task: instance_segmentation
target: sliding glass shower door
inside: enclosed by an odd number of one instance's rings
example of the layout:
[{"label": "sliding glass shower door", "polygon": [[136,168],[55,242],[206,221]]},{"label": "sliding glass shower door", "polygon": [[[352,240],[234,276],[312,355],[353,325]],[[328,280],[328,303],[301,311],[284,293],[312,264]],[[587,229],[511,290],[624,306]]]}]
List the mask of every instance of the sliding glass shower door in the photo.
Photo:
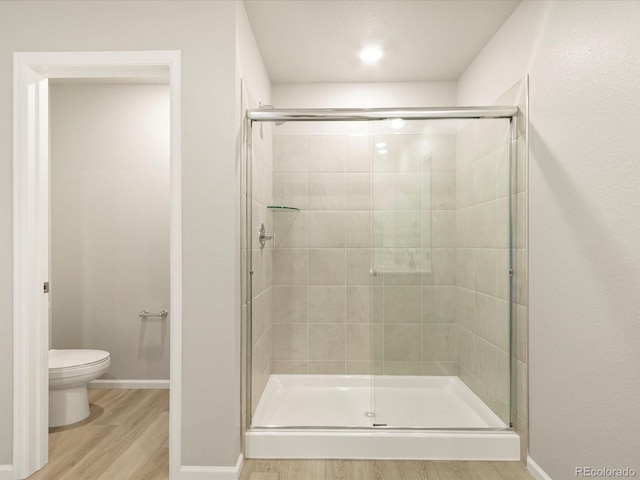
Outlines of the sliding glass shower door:
[{"label": "sliding glass shower door", "polygon": [[[428,119],[364,119],[357,112],[341,118],[342,112],[320,111],[306,117],[298,112],[281,112],[278,121],[258,119],[269,112],[256,111],[245,173],[245,238],[244,249],[247,385],[247,423],[254,428],[331,428],[502,429],[511,426],[511,274],[512,270],[511,229],[513,167],[510,118]],[[325,115],[335,115],[332,120],[312,121]]]},{"label": "sliding glass shower door", "polygon": [[510,192],[509,119],[441,120],[396,120],[372,121],[372,249],[371,288],[373,371],[372,406],[377,427],[476,428],[509,426],[510,420]]}]

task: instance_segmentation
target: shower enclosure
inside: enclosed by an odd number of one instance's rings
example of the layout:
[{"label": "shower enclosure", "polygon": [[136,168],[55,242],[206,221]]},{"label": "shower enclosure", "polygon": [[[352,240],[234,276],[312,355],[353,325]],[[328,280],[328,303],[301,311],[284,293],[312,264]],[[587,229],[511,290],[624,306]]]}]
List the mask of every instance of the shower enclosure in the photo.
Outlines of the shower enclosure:
[{"label": "shower enclosure", "polygon": [[476,107],[439,109],[295,110],[258,109],[247,112],[243,252],[246,383],[246,453],[248,457],[273,457],[519,459],[518,437],[513,431],[515,394],[512,242],[516,107]]}]

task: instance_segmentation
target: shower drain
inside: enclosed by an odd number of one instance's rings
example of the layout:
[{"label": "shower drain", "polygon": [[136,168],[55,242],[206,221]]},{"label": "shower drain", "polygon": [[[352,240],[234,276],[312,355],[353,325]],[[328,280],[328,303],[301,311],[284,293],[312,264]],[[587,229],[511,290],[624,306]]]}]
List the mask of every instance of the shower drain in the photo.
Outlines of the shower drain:
[{"label": "shower drain", "polygon": [[364,414],[366,417],[373,418],[376,416],[375,412],[371,411],[368,411],[364,412]]}]

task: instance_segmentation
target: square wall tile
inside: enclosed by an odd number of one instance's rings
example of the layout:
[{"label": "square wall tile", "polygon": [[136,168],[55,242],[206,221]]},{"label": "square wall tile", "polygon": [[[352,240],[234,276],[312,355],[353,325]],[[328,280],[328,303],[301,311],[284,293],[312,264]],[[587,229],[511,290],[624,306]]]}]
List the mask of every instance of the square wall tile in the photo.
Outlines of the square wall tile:
[{"label": "square wall tile", "polygon": [[450,362],[432,361],[423,361],[421,375],[438,376],[457,376],[458,374],[457,362],[455,361]]},{"label": "square wall tile", "polygon": [[517,349],[517,359],[527,365],[528,357],[528,311],[527,306],[517,305],[516,311]]},{"label": "square wall tile", "polygon": [[346,286],[346,321],[353,323],[369,323],[371,319],[370,309],[371,311],[371,288],[368,286]]},{"label": "square wall tile", "polygon": [[508,249],[498,249],[496,252],[496,292],[498,297],[504,300],[509,300],[510,278],[509,272],[510,264],[510,257]]},{"label": "square wall tile", "polygon": [[372,331],[371,324],[367,323],[359,323],[355,324],[346,324],[346,355],[347,361],[368,361],[372,359],[372,352],[371,348],[372,338]]},{"label": "square wall tile", "polygon": [[[457,361],[460,374],[464,371],[470,372],[475,369],[475,351],[474,334],[465,328],[459,328],[457,335]],[[472,387],[467,381],[463,380],[470,388]]]},{"label": "square wall tile", "polygon": [[273,136],[273,169],[274,173],[306,173],[308,170],[308,136],[279,135]]},{"label": "square wall tile", "polygon": [[455,323],[471,332],[475,333],[475,291],[464,288],[456,287]]},{"label": "square wall tile", "polygon": [[455,323],[456,319],[455,315],[457,304],[457,287],[453,286],[427,286],[422,288],[422,319],[423,323]]},{"label": "square wall tile", "polygon": [[273,283],[276,285],[307,285],[308,266],[307,261],[307,249],[279,249],[274,249],[273,268]]},{"label": "square wall tile", "polygon": [[307,248],[308,211],[278,211],[273,214],[273,231],[275,236],[274,245],[277,248]]},{"label": "square wall tile", "polygon": [[430,208],[434,210],[453,210],[457,207],[456,190],[456,173],[434,173],[431,174],[431,203]]},{"label": "square wall tile", "polygon": [[311,248],[340,248],[345,247],[346,233],[346,216],[344,210],[340,211],[308,211],[308,246]]},{"label": "square wall tile", "polygon": [[421,135],[414,135],[395,134],[391,135],[380,135],[375,138],[375,144],[385,143],[385,146],[376,147],[374,154],[374,163],[376,171],[385,172],[422,172],[427,165],[428,160],[424,145],[424,137]]},{"label": "square wall tile", "polygon": [[511,381],[510,376],[510,356],[506,353],[498,350],[496,361],[496,380],[497,386],[496,397],[502,404],[509,405],[510,403],[510,385]]},{"label": "square wall tile", "polygon": [[341,173],[346,171],[347,145],[347,136],[316,135],[318,136],[308,136],[309,162],[309,172]]},{"label": "square wall tile", "polygon": [[371,175],[367,173],[350,173],[346,175],[346,208],[349,210],[370,210],[372,205],[371,188]]},{"label": "square wall tile", "polygon": [[475,345],[475,369],[473,372],[484,387],[490,392],[495,393],[497,389],[497,368],[496,364],[497,356],[497,349],[493,345],[479,337],[475,337],[474,341]]},{"label": "square wall tile", "polygon": [[371,262],[371,249],[365,248],[346,248],[346,281],[347,285],[360,285],[364,286],[369,284],[371,279],[369,271],[372,267]]},{"label": "square wall tile", "polygon": [[475,254],[476,249],[466,248],[459,248],[456,252],[456,282],[457,286],[462,287],[466,289],[473,290],[475,287],[474,262]]},{"label": "square wall tile", "polygon": [[[456,214],[455,210],[437,210],[433,211],[427,211],[423,212],[423,247],[446,248],[454,248],[457,246],[456,229]],[[429,215],[431,219],[430,223],[431,229],[430,243],[425,244],[425,223],[424,216]]]},{"label": "square wall tile", "polygon": [[496,296],[497,278],[497,250],[493,249],[473,249],[474,289],[477,291],[489,295]]},{"label": "square wall tile", "polygon": [[457,248],[470,248],[474,247],[474,223],[473,210],[470,206],[466,208],[458,209],[456,212],[456,226]]},{"label": "square wall tile", "polygon": [[272,363],[272,374],[308,374],[308,361],[284,361],[274,360]]},{"label": "square wall tile", "polygon": [[383,299],[384,317],[384,323],[419,323],[421,320],[421,286],[407,287],[392,287],[390,286],[383,289],[384,301]]},{"label": "square wall tile", "polygon": [[473,205],[473,165],[468,166],[460,169],[456,172],[456,207],[459,209],[469,207]]},{"label": "square wall tile", "polygon": [[496,201],[490,201],[475,206],[472,208],[474,217],[474,248],[490,248],[495,246],[497,237],[496,228],[497,218]]},{"label": "square wall tile", "polygon": [[509,195],[510,191],[511,173],[509,162],[509,147],[505,144],[493,153],[496,161],[496,197],[501,198]]},{"label": "square wall tile", "polygon": [[473,191],[472,200],[474,204],[482,203],[496,199],[496,189],[497,167],[495,157],[492,152],[476,161],[473,165]]},{"label": "square wall tile", "polygon": [[517,415],[527,422],[528,420],[528,370],[527,365],[520,361],[517,361],[517,391],[516,393]]},{"label": "square wall tile", "polygon": [[456,249],[452,248],[431,248],[432,257],[433,285],[452,286],[456,285],[456,268],[457,264],[456,253]]},{"label": "square wall tile", "polygon": [[421,326],[418,324],[384,324],[384,357],[385,361],[413,361],[418,363],[418,370],[421,370],[420,360],[421,352]]},{"label": "square wall tile", "polygon": [[370,145],[371,141],[369,135],[364,136],[347,136],[347,158],[346,162],[347,168],[347,172],[370,172]]},{"label": "square wall tile", "polygon": [[345,285],[345,249],[339,248],[319,248],[317,249],[309,249],[309,285]]},{"label": "square wall tile", "polygon": [[[383,375],[420,375],[422,370],[422,366],[421,362],[415,361],[382,361],[383,367]],[[381,372],[376,372],[377,376],[381,374]]]},{"label": "square wall tile", "polygon": [[369,361],[346,361],[346,375],[370,375],[374,373],[373,368],[373,362]]},{"label": "square wall tile", "polygon": [[308,288],[309,296],[309,323],[344,323],[346,311],[346,288],[343,286],[311,286]]},{"label": "square wall tile", "polygon": [[510,248],[509,239],[509,225],[510,221],[509,210],[509,197],[504,197],[496,200],[495,238],[491,246],[495,248]]},{"label": "square wall tile", "polygon": [[383,211],[383,247],[410,247],[419,248],[422,244],[422,216],[419,210],[413,211]]},{"label": "square wall tile", "polygon": [[374,208],[386,210],[421,210],[423,201],[423,181],[422,174],[418,175],[414,173],[375,173],[373,181],[373,198]]},{"label": "square wall tile", "polygon": [[273,199],[274,205],[288,206],[303,209],[308,209],[308,175],[305,173],[274,173],[273,178]]},{"label": "square wall tile", "polygon": [[346,175],[342,173],[310,173],[308,177],[308,208],[311,210],[344,210],[346,205]]},{"label": "square wall tile", "polygon": [[474,159],[473,152],[474,145],[473,130],[473,121],[469,121],[456,135],[456,166],[458,171],[472,163]]},{"label": "square wall tile", "polygon": [[284,360],[288,361],[306,361],[308,354],[308,324],[273,324],[272,329],[273,361],[280,361]]},{"label": "square wall tile", "polygon": [[309,361],[309,374],[334,375],[344,375],[346,371],[346,366],[344,361]]},{"label": "square wall tile", "polygon": [[439,134],[428,136],[427,143],[427,151],[426,153],[431,155],[432,172],[456,172],[456,134]]},{"label": "square wall tile", "polygon": [[308,312],[308,286],[276,286],[272,287],[273,296],[272,311],[272,323],[306,323]]},{"label": "square wall tile", "polygon": [[309,324],[309,361],[345,361],[345,324]]},{"label": "square wall tile", "polygon": [[370,247],[372,243],[371,214],[369,211],[346,211],[346,247],[355,247],[366,248]]},{"label": "square wall tile", "polygon": [[422,329],[422,361],[455,362],[457,359],[457,326],[453,324],[423,324]]}]

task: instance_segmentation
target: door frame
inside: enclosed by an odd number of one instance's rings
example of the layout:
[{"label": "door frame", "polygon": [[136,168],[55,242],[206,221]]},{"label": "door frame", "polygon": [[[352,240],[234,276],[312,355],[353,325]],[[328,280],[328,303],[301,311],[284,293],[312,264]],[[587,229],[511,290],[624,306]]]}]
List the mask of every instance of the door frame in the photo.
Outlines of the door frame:
[{"label": "door frame", "polygon": [[[49,169],[48,140],[48,109],[37,111],[33,107],[34,79],[63,78],[136,78],[158,75],[159,71],[169,72],[170,107],[170,397],[169,432],[169,467],[171,479],[178,479],[181,457],[182,289],[181,144],[181,51],[126,51],[122,52],[36,52],[14,53],[13,124],[13,407],[13,466],[15,479],[26,478],[44,466],[48,460],[48,353],[49,343],[48,318],[44,318],[42,283],[47,280],[49,207],[40,194],[42,181],[48,181]],[[47,103],[46,82],[34,91]],[[38,128],[30,129],[34,114]]]}]

